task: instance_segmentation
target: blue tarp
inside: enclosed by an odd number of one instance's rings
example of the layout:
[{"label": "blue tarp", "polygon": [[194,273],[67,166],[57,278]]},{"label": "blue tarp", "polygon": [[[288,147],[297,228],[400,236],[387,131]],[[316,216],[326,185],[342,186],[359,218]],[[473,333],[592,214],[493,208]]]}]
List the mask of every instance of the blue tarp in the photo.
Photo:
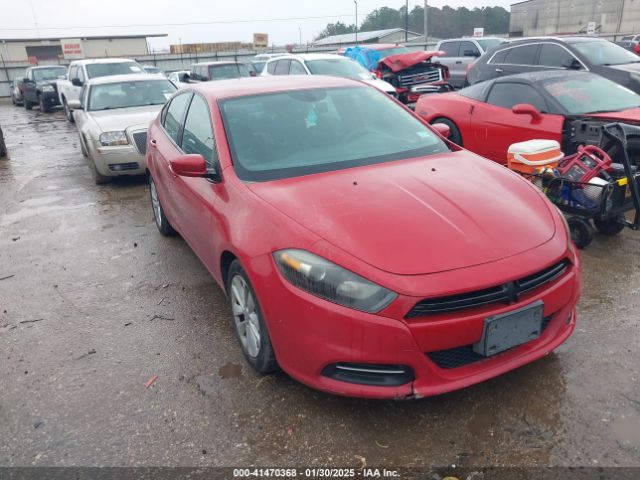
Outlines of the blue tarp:
[{"label": "blue tarp", "polygon": [[381,56],[379,52],[365,47],[355,46],[357,47],[349,47],[344,51],[343,55],[356,61],[369,70],[373,72],[377,69],[378,64],[381,59]]}]

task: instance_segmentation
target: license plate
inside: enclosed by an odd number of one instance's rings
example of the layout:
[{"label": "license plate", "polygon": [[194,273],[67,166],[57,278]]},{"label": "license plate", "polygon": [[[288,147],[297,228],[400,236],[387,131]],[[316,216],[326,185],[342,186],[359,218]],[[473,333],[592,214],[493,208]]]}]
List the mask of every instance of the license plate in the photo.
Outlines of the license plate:
[{"label": "license plate", "polygon": [[473,345],[474,352],[487,357],[494,355],[537,338],[541,335],[544,307],[543,301],[539,300],[532,304],[517,310],[506,313],[485,318],[481,340]]}]

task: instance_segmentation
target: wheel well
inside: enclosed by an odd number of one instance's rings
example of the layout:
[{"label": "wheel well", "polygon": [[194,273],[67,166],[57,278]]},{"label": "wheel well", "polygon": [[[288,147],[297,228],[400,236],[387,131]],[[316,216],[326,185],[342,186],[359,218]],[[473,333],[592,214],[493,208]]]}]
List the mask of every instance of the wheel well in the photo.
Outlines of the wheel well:
[{"label": "wheel well", "polygon": [[230,265],[233,261],[237,259],[235,255],[229,251],[224,251],[221,256],[220,266],[221,270],[221,277],[224,284],[226,286],[227,277]]}]

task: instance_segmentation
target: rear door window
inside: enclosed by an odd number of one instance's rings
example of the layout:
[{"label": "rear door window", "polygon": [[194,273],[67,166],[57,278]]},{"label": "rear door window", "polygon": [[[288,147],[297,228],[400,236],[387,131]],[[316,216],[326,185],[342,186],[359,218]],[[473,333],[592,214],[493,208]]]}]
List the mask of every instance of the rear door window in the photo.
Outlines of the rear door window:
[{"label": "rear door window", "polygon": [[188,105],[192,97],[192,93],[186,93],[174,97],[169,106],[164,121],[163,126],[168,136],[178,145],[180,145],[181,127],[181,123]]},{"label": "rear door window", "polygon": [[525,45],[516,47],[506,50],[506,55],[502,63],[516,65],[535,65],[535,59],[538,48],[538,44],[533,44],[531,45]]},{"label": "rear door window", "polygon": [[445,42],[441,43],[439,50],[444,52],[448,57],[455,57],[459,56],[459,48],[461,42],[455,41]]},{"label": "rear door window", "polygon": [[275,75],[275,71],[277,63],[278,62],[269,62],[267,65],[267,72],[271,75]]},{"label": "rear door window", "polygon": [[291,75],[306,75],[307,73],[305,69],[299,61],[291,61],[289,73]]},{"label": "rear door window", "polygon": [[547,104],[542,95],[529,85],[517,83],[495,83],[491,90],[486,103],[511,110],[515,104],[528,104],[532,105],[541,112],[548,112]]},{"label": "rear door window", "polygon": [[290,66],[291,60],[279,60],[277,63],[275,70],[275,75],[288,75],[289,73]]},{"label": "rear door window", "polygon": [[564,68],[570,65],[575,58],[571,53],[561,46],[553,44],[542,44],[541,47],[538,64],[544,66],[560,68]]}]

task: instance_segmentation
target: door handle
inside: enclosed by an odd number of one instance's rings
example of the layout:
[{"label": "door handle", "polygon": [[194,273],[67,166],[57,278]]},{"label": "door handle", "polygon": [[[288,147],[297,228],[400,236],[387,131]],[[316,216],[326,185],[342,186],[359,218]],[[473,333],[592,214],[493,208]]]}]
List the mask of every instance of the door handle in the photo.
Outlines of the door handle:
[{"label": "door handle", "polygon": [[501,68],[496,68],[495,71],[497,73],[503,73],[503,69]]},{"label": "door handle", "polygon": [[152,147],[156,147],[157,145],[157,143],[155,139],[151,139],[150,142],[150,146]]},{"label": "door handle", "polygon": [[458,60],[460,61],[456,61],[455,64],[462,64],[462,61]]}]

